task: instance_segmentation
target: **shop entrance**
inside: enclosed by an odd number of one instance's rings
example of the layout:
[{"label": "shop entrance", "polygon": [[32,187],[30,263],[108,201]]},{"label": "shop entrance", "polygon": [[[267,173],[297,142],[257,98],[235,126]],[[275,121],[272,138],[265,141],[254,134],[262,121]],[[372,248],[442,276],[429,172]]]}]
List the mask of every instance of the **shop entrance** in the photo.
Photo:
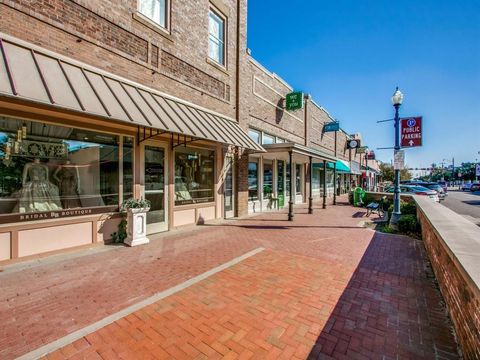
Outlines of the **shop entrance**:
[{"label": "shop entrance", "polygon": [[234,185],[235,173],[233,159],[231,156],[227,156],[226,159],[225,171],[224,190],[224,218],[230,218],[234,217]]},{"label": "shop entrance", "polygon": [[167,189],[166,185],[167,173],[166,150],[164,147],[155,145],[145,145],[143,149],[144,167],[144,198],[151,202],[151,206],[150,210],[147,214],[147,233],[150,234],[168,230],[167,211]]}]

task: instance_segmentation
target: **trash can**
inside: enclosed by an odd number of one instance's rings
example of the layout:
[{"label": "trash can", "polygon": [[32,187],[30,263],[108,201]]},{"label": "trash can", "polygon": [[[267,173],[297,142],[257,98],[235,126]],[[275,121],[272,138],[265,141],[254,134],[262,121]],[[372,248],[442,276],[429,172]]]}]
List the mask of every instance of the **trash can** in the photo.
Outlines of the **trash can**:
[{"label": "trash can", "polygon": [[365,192],[361,187],[357,187],[354,191],[353,193],[354,197],[354,206],[361,206],[363,205],[363,201],[365,196]]}]

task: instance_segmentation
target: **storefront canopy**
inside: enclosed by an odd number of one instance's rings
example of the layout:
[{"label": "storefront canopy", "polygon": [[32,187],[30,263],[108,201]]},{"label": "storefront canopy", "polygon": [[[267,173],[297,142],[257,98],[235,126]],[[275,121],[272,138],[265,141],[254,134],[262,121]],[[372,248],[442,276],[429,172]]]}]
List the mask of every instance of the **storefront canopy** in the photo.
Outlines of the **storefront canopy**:
[{"label": "storefront canopy", "polygon": [[[339,159],[335,161],[336,167],[336,171],[340,173],[350,173],[351,171],[349,165],[348,167],[348,162]],[[327,162],[327,168],[334,169],[334,163],[332,162]]]},{"label": "storefront canopy", "polygon": [[155,90],[59,55],[33,45],[0,33],[0,98],[13,98],[34,103],[46,104],[59,109],[68,110],[131,124],[144,129],[152,129],[184,136],[238,146],[257,152],[264,152],[263,148],[250,139],[235,120]]},{"label": "storefront canopy", "polygon": [[288,153],[292,152],[292,154],[297,155],[304,156],[308,158],[312,157],[313,161],[323,160],[330,161],[336,161],[337,159],[332,155],[327,154],[319,150],[309,147],[294,143],[278,143],[276,144],[270,144],[268,145],[264,144],[263,146],[267,153]]}]

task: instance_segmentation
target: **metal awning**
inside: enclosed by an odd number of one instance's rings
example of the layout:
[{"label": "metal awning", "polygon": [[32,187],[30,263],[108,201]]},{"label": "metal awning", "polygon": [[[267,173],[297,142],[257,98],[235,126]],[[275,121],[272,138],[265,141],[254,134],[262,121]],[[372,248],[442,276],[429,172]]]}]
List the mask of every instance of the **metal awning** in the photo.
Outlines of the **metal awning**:
[{"label": "metal awning", "polygon": [[35,103],[46,104],[55,108],[77,112],[130,124],[140,128],[164,132],[187,136],[192,140],[208,140],[237,146],[257,152],[264,152],[263,148],[252,140],[240,127],[235,120],[207,109],[195,105],[101,70],[51,52],[7,35],[0,33],[0,98],[13,98]]},{"label": "metal awning", "polygon": [[319,150],[309,147],[294,143],[279,143],[275,144],[264,144],[263,147],[268,153],[287,153],[291,152],[297,155],[302,155],[309,158],[310,156],[314,160],[336,161],[337,159],[332,155],[327,154]]}]

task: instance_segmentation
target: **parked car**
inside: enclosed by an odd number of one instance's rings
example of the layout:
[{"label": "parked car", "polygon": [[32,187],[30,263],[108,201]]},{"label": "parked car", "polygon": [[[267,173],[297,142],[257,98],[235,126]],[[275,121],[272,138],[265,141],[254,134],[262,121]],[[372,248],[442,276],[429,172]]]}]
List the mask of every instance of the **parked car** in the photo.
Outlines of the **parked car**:
[{"label": "parked car", "polygon": [[[401,193],[416,195],[428,196],[431,199],[436,202],[440,202],[438,195],[438,194],[435,190],[431,190],[422,186],[412,185],[401,184],[400,187]],[[393,193],[394,191],[394,187],[391,187],[386,190],[386,192]]]},{"label": "parked car", "polygon": [[470,191],[474,192],[476,191],[480,191],[480,183],[473,183],[470,188]]},{"label": "parked car", "polygon": [[438,184],[441,185],[444,190],[445,193],[449,192],[447,190],[447,182],[443,181],[439,181]]},{"label": "parked car", "polygon": [[415,181],[411,181],[406,184],[411,185],[421,186],[427,188],[431,190],[437,191],[440,202],[446,198],[447,194],[444,190],[444,189],[440,184],[432,182]]},{"label": "parked car", "polygon": [[462,191],[471,191],[471,188],[473,184],[471,183],[466,183],[462,185]]}]

